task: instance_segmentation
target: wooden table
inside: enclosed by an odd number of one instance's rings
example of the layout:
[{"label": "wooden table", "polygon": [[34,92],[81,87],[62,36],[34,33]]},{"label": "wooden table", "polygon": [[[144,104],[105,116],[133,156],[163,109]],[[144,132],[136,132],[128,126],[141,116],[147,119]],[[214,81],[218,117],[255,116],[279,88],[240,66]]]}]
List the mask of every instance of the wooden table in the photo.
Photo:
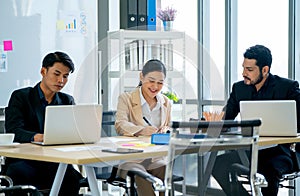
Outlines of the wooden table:
[{"label": "wooden table", "polygon": [[[101,138],[100,142],[96,144],[67,145],[49,146],[41,146],[34,144],[27,143],[25,144],[21,144],[11,147],[0,147],[0,156],[41,161],[60,163],[58,169],[50,194],[54,196],[58,194],[65,171],[68,164],[72,164],[83,165],[87,175],[92,194],[94,196],[100,195],[95,174],[94,167],[101,167],[118,164],[127,160],[140,159],[145,159],[151,157],[165,156],[167,153],[167,146],[163,146],[147,145],[151,142],[149,137],[143,137],[139,138],[135,137],[114,137]],[[141,148],[145,151],[141,153],[126,154],[106,153],[100,150],[104,148],[108,148],[125,147],[121,144],[127,144],[131,142],[138,142],[138,147],[130,146],[130,148]]]},{"label": "wooden table", "polygon": [[[33,144],[21,144],[10,147],[0,147],[0,156],[15,158],[34,160],[52,162],[60,163],[58,169],[50,194],[53,196],[58,194],[63,177],[68,164],[74,164],[81,165],[85,168],[92,194],[94,196],[100,195],[95,174],[94,167],[102,167],[113,164],[113,165],[121,163],[121,162],[136,159],[143,159],[151,157],[155,157],[166,156],[168,152],[167,146],[147,145],[150,141],[150,137],[108,137],[106,138],[101,138],[100,142],[96,144],[67,145],[51,146],[40,146]],[[137,142],[141,145],[131,146],[129,148],[140,148],[144,149],[144,152],[131,154],[118,154],[101,152],[101,149],[106,148],[112,148],[119,147],[125,144],[131,143],[133,142]],[[300,137],[261,137],[258,142],[260,146],[288,143],[296,142],[300,142]]]},{"label": "wooden table", "polygon": [[300,136],[296,137],[260,137],[259,139],[259,143],[258,141],[259,146],[266,146],[271,145],[282,144],[289,143],[300,142]]}]

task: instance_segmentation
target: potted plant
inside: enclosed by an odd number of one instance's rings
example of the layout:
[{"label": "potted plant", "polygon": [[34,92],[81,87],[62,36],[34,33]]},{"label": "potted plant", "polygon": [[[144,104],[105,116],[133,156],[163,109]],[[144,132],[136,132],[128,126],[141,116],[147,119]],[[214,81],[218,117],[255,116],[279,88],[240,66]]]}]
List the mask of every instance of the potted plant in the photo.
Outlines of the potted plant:
[{"label": "potted plant", "polygon": [[167,8],[158,10],[157,16],[159,19],[163,21],[164,29],[166,31],[171,30],[173,25],[173,20],[174,22],[177,12],[177,10],[171,7],[165,7]]},{"label": "potted plant", "polygon": [[164,94],[167,98],[168,96],[169,100],[176,102],[180,101],[179,100],[178,96],[173,92],[168,91],[166,92],[162,92],[162,94]]}]

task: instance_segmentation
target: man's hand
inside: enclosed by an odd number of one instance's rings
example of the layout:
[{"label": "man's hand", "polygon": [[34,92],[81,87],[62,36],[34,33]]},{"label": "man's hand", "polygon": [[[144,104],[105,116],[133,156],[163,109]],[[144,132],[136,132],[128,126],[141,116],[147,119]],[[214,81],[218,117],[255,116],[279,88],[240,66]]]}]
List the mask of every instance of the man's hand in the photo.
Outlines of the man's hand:
[{"label": "man's hand", "polygon": [[224,114],[223,110],[222,112],[203,112],[203,115],[206,121],[221,121],[223,118]]},{"label": "man's hand", "polygon": [[34,141],[37,142],[43,142],[43,138],[44,134],[35,134],[34,137]]}]

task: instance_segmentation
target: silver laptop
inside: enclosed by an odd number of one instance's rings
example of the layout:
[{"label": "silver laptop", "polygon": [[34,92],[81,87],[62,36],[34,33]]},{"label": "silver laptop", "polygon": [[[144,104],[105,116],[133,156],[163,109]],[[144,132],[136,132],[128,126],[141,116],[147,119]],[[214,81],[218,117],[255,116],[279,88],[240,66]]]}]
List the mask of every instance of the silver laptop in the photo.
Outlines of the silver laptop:
[{"label": "silver laptop", "polygon": [[240,101],[240,111],[241,119],[244,120],[256,119],[260,118],[262,120],[262,124],[259,129],[259,136],[297,136],[297,123],[296,102],[293,100],[267,100],[265,101]]},{"label": "silver laptop", "polygon": [[44,145],[72,144],[87,143],[94,143],[99,141],[101,134],[102,112],[102,105],[93,104],[91,105],[67,105],[47,106],[45,114],[44,135],[44,142],[32,142],[34,143]]}]

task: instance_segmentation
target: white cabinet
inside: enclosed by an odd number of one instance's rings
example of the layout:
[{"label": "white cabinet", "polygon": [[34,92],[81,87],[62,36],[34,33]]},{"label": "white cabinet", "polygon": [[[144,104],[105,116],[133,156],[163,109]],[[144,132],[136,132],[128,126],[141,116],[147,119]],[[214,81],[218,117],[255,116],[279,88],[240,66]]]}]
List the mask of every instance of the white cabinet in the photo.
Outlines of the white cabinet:
[{"label": "white cabinet", "polygon": [[114,110],[117,108],[117,99],[120,94],[125,91],[130,91],[138,85],[139,81],[139,74],[145,62],[150,59],[159,59],[164,63],[167,69],[166,85],[164,87],[163,92],[172,91],[176,93],[180,100],[178,103],[174,103],[172,109],[172,120],[185,120],[185,85],[186,81],[185,76],[185,32],[169,31],[148,31],[126,30],[119,30],[117,31],[108,32],[108,108]]}]

